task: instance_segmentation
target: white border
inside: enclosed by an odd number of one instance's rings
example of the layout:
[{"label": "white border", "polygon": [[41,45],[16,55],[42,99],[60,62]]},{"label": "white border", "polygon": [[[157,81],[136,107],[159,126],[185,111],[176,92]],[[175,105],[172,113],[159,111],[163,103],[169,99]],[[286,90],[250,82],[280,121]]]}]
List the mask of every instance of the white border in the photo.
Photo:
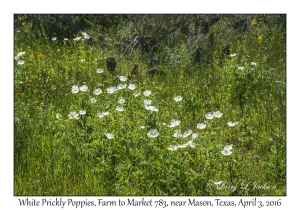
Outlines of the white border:
[{"label": "white border", "polygon": [[[299,177],[299,155],[298,150],[299,140],[297,137],[297,132],[299,125],[293,116],[298,116],[299,98],[298,76],[300,71],[299,67],[299,17],[296,4],[295,5],[289,2],[261,1],[256,0],[246,1],[237,0],[231,1],[218,0],[210,1],[193,1],[189,0],[181,1],[161,1],[156,0],[148,1],[128,1],[130,0],[122,1],[62,1],[54,0],[50,1],[17,0],[3,3],[2,2],[0,15],[1,39],[1,63],[0,67],[1,77],[0,87],[1,93],[1,129],[0,164],[1,168],[0,177],[0,209],[19,209],[18,200],[21,197],[13,197],[13,14],[18,13],[102,13],[171,13],[175,14],[190,13],[287,13],[287,69],[287,86],[288,90],[287,95],[287,117],[288,121],[287,128],[287,197],[256,197],[261,200],[282,199],[282,205],[279,209],[289,207],[294,210],[299,208],[297,192],[300,188],[297,178]],[[146,199],[157,199],[162,198],[165,200],[180,200],[183,198],[177,197],[146,197]],[[221,199],[238,201],[240,198],[232,197],[221,197]],[[202,197],[203,200],[213,200],[218,197]],[[111,199],[126,199],[126,197],[109,197]],[[85,200],[86,198],[74,197],[75,200]],[[99,197],[89,197],[86,199],[97,200]],[[31,209],[34,207],[22,207],[22,209]],[[251,200],[251,197],[241,197],[245,199]],[[45,197],[51,199],[55,199],[55,197]],[[258,209],[250,207],[246,209]],[[73,197],[62,197],[66,199]],[[108,197],[101,197],[106,200]],[[39,200],[43,197],[37,197]]]}]

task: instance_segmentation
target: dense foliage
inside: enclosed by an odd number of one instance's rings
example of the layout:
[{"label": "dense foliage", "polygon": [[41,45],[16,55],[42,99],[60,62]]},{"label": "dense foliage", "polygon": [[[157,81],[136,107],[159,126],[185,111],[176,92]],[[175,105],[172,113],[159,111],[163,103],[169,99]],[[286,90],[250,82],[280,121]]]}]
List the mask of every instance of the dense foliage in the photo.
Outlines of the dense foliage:
[{"label": "dense foliage", "polygon": [[286,195],[286,40],[285,15],[93,15],[20,15],[15,15],[14,48],[14,195],[226,195]]}]

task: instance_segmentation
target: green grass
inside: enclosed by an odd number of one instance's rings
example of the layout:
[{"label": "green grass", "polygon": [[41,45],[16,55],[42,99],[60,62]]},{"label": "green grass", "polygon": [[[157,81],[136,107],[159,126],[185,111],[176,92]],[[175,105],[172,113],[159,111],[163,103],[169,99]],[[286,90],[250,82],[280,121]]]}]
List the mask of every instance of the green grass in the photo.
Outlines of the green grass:
[{"label": "green grass", "polygon": [[[15,38],[15,54],[26,51],[20,58],[25,63],[19,66],[15,60],[14,77],[14,195],[198,195],[286,195],[286,48],[285,31],[281,32],[278,28],[258,23],[251,26],[250,32],[244,34],[233,31],[215,36],[215,52],[213,62],[209,65],[194,65],[187,56],[186,43],[182,42],[167,50],[160,49],[160,54],[165,56],[165,60],[158,67],[167,74],[163,77],[148,78],[141,74],[130,82],[136,85],[136,90],[123,89],[108,95],[106,88],[120,84],[130,84],[129,80],[121,82],[118,76],[129,75],[134,63],[138,63],[140,72],[147,71],[146,62],[137,48],[130,57],[124,57],[114,48],[88,44],[88,40],[73,41],[73,36],[63,43],[58,40],[52,41],[50,37],[33,38],[36,32],[27,25],[16,25]],[[178,128],[183,132],[190,130],[199,136],[193,140],[196,146],[179,149],[175,151],[167,150],[172,145],[184,144],[192,138],[176,138],[172,136]],[[232,52],[237,54],[233,57],[227,57],[222,67],[218,65],[219,52],[227,43],[231,43]],[[109,55],[117,58],[117,67],[115,75],[110,75],[106,69],[105,60]],[[88,112],[78,120],[68,119],[68,113],[82,109]],[[73,85],[88,85],[88,91],[74,94],[70,91]],[[223,117],[210,120],[205,118],[205,113],[217,111],[223,112]],[[144,108],[144,99],[150,99],[158,111],[154,113]],[[228,185],[238,186],[235,191],[219,189],[221,185],[214,185],[218,180]],[[226,144],[233,144],[231,156],[224,156],[221,152]],[[120,112],[115,110],[120,97],[125,98],[124,111]],[[166,127],[172,119],[181,120],[180,126],[173,128]],[[155,128],[160,134],[155,138],[147,138],[147,132]],[[252,189],[255,184],[262,185],[277,186],[271,189]],[[110,114],[100,119],[96,114],[107,110]],[[221,21],[211,29],[216,31],[224,25]],[[101,88],[103,93],[97,96],[92,93],[97,88]],[[206,122],[206,129],[197,129],[197,124]],[[173,98],[178,95],[183,97],[183,101],[177,102]],[[231,128],[226,124],[230,121],[239,123]],[[142,94],[146,90],[151,90],[152,94],[147,97]],[[114,138],[109,140],[106,136],[106,132],[114,134]],[[96,73],[97,67],[105,70],[101,75]],[[248,189],[241,189],[242,183],[249,183]],[[55,118],[56,113],[63,115],[61,121]],[[189,72],[185,73],[186,63],[189,63]],[[97,99],[96,103],[89,102],[92,97]],[[245,70],[239,70],[238,66],[243,66]],[[132,95],[141,92],[137,98]],[[113,39],[113,34],[106,34]],[[255,66],[250,62],[257,62]],[[256,38],[262,36],[261,40]]]}]

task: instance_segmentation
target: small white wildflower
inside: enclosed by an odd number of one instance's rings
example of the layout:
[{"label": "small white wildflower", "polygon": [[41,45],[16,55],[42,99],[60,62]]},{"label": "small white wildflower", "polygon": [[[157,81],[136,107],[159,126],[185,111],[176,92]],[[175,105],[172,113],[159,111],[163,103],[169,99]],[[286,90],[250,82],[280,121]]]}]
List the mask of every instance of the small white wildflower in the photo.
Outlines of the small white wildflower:
[{"label": "small white wildflower", "polygon": [[79,114],[81,115],[85,115],[86,114],[86,110],[79,110]]},{"label": "small white wildflower", "polygon": [[193,140],[191,140],[187,142],[188,145],[193,148],[196,146],[194,142],[193,144]]},{"label": "small white wildflower", "polygon": [[128,89],[132,90],[136,89],[136,85],[134,84],[129,84]]},{"label": "small white wildflower", "polygon": [[106,137],[109,139],[113,139],[114,137],[114,135],[110,133],[106,133]]},{"label": "small white wildflower", "polygon": [[97,89],[95,89],[93,93],[96,95],[98,95],[102,94],[102,90],[99,88]]},{"label": "small white wildflower", "polygon": [[240,70],[244,70],[244,67],[242,66],[238,66],[239,71]]},{"label": "small white wildflower", "polygon": [[20,56],[21,56],[25,54],[25,52],[19,52],[14,58],[16,59],[14,60],[19,60]]},{"label": "small white wildflower", "polygon": [[179,148],[185,148],[189,146],[188,144],[182,144],[177,146]]},{"label": "small white wildflower", "polygon": [[138,97],[141,93],[140,92],[138,93],[134,93],[133,95],[134,97]]},{"label": "small white wildflower", "polygon": [[173,98],[175,99],[174,100],[177,102],[183,101],[181,100],[183,99],[182,96],[177,96]]},{"label": "small white wildflower", "polygon": [[98,113],[97,115],[99,118],[103,118],[105,116],[109,114],[109,112],[100,112],[102,113]]},{"label": "small white wildflower", "polygon": [[92,103],[96,103],[97,99],[95,98],[90,98],[90,102]]},{"label": "small white wildflower", "polygon": [[205,117],[208,119],[213,119],[214,117],[214,116],[211,112],[207,112],[209,113],[205,114]]},{"label": "small white wildflower", "polygon": [[107,91],[107,93],[111,94],[117,91],[117,88],[113,86],[114,87],[110,87],[106,89]]},{"label": "small white wildflower", "polygon": [[217,118],[219,118],[223,116],[223,113],[219,112],[221,111],[216,111],[212,114]]},{"label": "small white wildflower", "polygon": [[20,52],[16,55],[20,57],[21,56],[25,54],[25,50],[24,52]]},{"label": "small white wildflower", "polygon": [[197,129],[205,129],[206,128],[206,124],[204,123],[198,123],[197,125]]},{"label": "small white wildflower", "polygon": [[153,100],[144,100],[144,105],[146,106],[151,105],[152,101]]},{"label": "small white wildflower", "polygon": [[96,69],[96,73],[103,73],[105,71],[101,68],[97,68],[99,69]]},{"label": "small white wildflower", "polygon": [[72,86],[72,90],[71,90],[73,94],[80,92],[79,91],[79,90],[78,86],[74,85],[76,86]]},{"label": "small white wildflower", "polygon": [[157,112],[159,110],[154,106],[145,106],[145,109],[148,110]]},{"label": "small white wildflower", "polygon": [[125,99],[123,98],[119,98],[118,101],[119,104],[124,104],[125,103]]},{"label": "small white wildflower", "polygon": [[173,137],[177,138],[181,138],[182,136],[181,131],[180,130],[176,130],[174,134],[173,133]]},{"label": "small white wildflower", "polygon": [[90,39],[90,35],[89,35],[85,32],[81,32],[82,36],[83,34],[84,39]]},{"label": "small white wildflower", "polygon": [[61,114],[57,113],[56,115],[56,119],[61,120],[62,117]]},{"label": "small white wildflower", "polygon": [[238,122],[232,122],[230,121],[226,124],[228,124],[228,126],[232,127],[238,124],[236,123]]},{"label": "small white wildflower", "polygon": [[80,37],[76,37],[72,40],[77,41],[78,41],[82,38]]},{"label": "small white wildflower", "polygon": [[117,87],[118,90],[124,89],[128,86],[125,84],[119,84]]},{"label": "small white wildflower", "polygon": [[117,106],[116,109],[117,111],[122,112],[124,111],[124,108],[120,106]]},{"label": "small white wildflower", "polygon": [[172,145],[167,149],[173,151],[174,151],[178,149],[178,146]]},{"label": "small white wildflower", "polygon": [[145,127],[146,126],[140,126],[140,130],[143,130]]},{"label": "small white wildflower", "polygon": [[159,132],[155,129],[153,130],[149,130],[147,134],[147,137],[150,138],[156,138],[159,134]]},{"label": "small white wildflower", "polygon": [[232,154],[232,152],[230,150],[226,149],[225,149],[222,151],[221,152],[224,156],[228,156]]},{"label": "small white wildflower", "polygon": [[127,81],[127,77],[125,76],[121,76],[119,77],[120,81]]},{"label": "small white wildflower", "polygon": [[182,136],[184,138],[185,138],[192,134],[192,130],[187,130],[189,131],[184,132]]},{"label": "small white wildflower", "polygon": [[104,117],[103,113],[99,113],[96,115],[100,118],[103,118]]},{"label": "small white wildflower", "polygon": [[81,86],[79,89],[81,90],[79,91],[86,92],[88,90],[88,86],[86,85]]},{"label": "small white wildflower", "polygon": [[172,119],[171,122],[171,124],[166,126],[169,127],[171,127],[169,128],[175,127],[180,125],[181,121],[179,120]]},{"label": "small white wildflower", "polygon": [[196,139],[198,136],[198,134],[197,133],[193,133],[192,136],[192,140]]},{"label": "small white wildflower", "polygon": [[153,92],[151,90],[147,90],[143,92],[144,96],[151,96],[149,95]]},{"label": "small white wildflower", "polygon": [[69,119],[79,119],[79,114],[78,114],[75,112],[70,112],[68,115]]},{"label": "small white wildflower", "polygon": [[23,65],[25,62],[22,60],[18,60],[17,64],[19,65]]},{"label": "small white wildflower", "polygon": [[224,145],[224,150],[231,150],[232,149],[232,145],[226,145],[225,147]]}]

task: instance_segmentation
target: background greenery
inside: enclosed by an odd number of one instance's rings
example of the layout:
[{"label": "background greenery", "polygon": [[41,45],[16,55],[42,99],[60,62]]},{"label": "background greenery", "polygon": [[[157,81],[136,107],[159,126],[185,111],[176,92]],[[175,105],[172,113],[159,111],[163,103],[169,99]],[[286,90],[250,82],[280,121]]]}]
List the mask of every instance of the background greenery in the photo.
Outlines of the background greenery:
[{"label": "background greenery", "polygon": [[[20,52],[26,53],[15,59],[14,78],[14,195],[237,195],[286,195],[286,15],[27,15],[18,14],[14,18],[14,46],[15,56]],[[193,141],[196,146],[172,151],[168,150],[170,145],[185,144],[190,138],[173,138],[176,129],[191,130],[199,136]],[[243,182],[260,185],[276,186],[275,189],[238,189],[234,191],[218,189],[217,181],[238,186]],[[125,83],[118,80],[121,75],[128,76],[127,86],[130,82],[137,86],[136,90],[123,89],[113,94],[107,94],[106,88]],[[106,59],[111,56],[117,60],[115,72],[107,72]],[[83,109],[88,112],[78,120],[68,119],[68,113]],[[225,114],[220,119],[207,120],[204,114],[218,110]],[[73,85],[88,85],[89,91],[76,94],[70,93]],[[151,99],[159,112],[152,112],[144,108],[144,99]],[[221,152],[226,144],[233,144],[232,155],[224,156]],[[125,98],[124,112],[116,112],[119,97]],[[172,119],[181,120],[180,126],[175,128],[166,127]],[[158,138],[147,138],[147,132],[155,128],[159,133]],[[103,111],[109,111],[110,115],[100,119],[97,114]],[[92,93],[98,87],[104,92],[97,97]],[[204,130],[197,129],[197,124],[205,122],[207,126]],[[229,44],[231,56],[221,52]],[[152,94],[148,98],[143,95],[144,90],[151,90]],[[227,125],[228,121],[239,122],[234,128]],[[106,136],[107,132],[114,134],[114,139],[108,140]],[[184,99],[177,103],[173,98],[179,95]],[[194,60],[200,46],[200,51],[199,62]],[[163,74],[151,76],[152,69]],[[95,104],[90,103],[90,97],[98,98]],[[85,32],[91,37],[85,40],[81,32]],[[98,68],[104,68],[102,75],[95,72]],[[56,119],[57,112],[63,116],[61,120]],[[136,63],[138,70],[132,71]],[[132,95],[141,92],[137,98]],[[82,37],[78,42],[74,37]]]}]

